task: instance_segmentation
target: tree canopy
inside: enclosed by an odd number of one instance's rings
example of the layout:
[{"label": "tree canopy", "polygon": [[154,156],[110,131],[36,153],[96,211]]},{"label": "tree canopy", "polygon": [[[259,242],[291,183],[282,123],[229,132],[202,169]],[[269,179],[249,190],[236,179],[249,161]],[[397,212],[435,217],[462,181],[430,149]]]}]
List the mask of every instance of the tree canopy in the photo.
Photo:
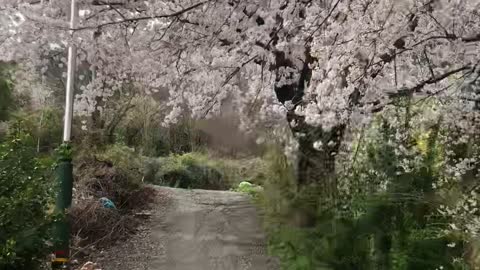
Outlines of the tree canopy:
[{"label": "tree canopy", "polygon": [[78,102],[77,111],[89,113],[96,109],[95,96],[109,97],[115,91],[120,91],[125,81],[135,81],[147,92],[169,91],[169,106],[172,112],[164,121],[173,122],[184,109],[196,116],[202,117],[219,112],[222,101],[232,98],[239,112],[248,114],[255,105],[260,107],[259,116],[267,118],[292,112],[304,119],[307,124],[328,129],[350,120],[352,116],[368,115],[389,103],[392,97],[414,94],[430,95],[455,94],[453,89],[464,83],[472,83],[468,79],[478,73],[480,34],[479,3],[473,0],[397,1],[389,0],[277,1],[219,1],[215,0],[197,1],[79,1],[80,23],[71,38],[67,24],[69,10],[67,1],[45,0],[41,1],[2,1],[1,58],[12,59],[23,58],[46,72],[48,60],[46,56],[54,47],[63,47],[74,41],[80,48],[78,58],[96,70],[96,77],[88,82],[77,97]]}]

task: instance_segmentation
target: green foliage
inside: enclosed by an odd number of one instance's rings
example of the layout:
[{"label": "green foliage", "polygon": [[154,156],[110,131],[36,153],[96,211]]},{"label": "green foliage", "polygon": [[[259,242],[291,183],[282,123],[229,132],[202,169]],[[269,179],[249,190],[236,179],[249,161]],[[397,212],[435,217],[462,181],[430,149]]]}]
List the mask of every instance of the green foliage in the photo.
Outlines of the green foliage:
[{"label": "green foliage", "polygon": [[[154,157],[159,156],[165,156],[169,154],[170,148],[165,129],[161,128],[159,123],[145,123],[145,120],[140,119],[135,121],[133,120],[127,119],[120,128],[116,131],[116,139],[117,143],[124,144],[137,149],[142,155]],[[139,124],[148,125],[147,127],[142,126]]]},{"label": "green foliage", "polygon": [[178,155],[172,155],[168,157],[155,159],[148,162],[146,166],[145,176],[145,180],[152,183],[162,185],[184,188],[220,189],[228,189],[228,184],[224,181],[222,173],[209,162],[206,156],[196,153],[188,153],[190,154]]},{"label": "green foliage", "polygon": [[133,190],[137,188],[141,185],[145,163],[147,158],[141,156],[132,149],[124,145],[117,144],[107,146],[101,151],[95,154],[96,158],[101,161],[111,162],[114,167],[123,175],[125,176],[128,183],[130,187],[125,187],[125,188]]},{"label": "green foliage", "polygon": [[167,156],[171,153],[182,154],[194,151],[198,151],[205,139],[205,135],[200,132],[195,126],[195,122],[191,119],[186,117],[179,119],[177,124],[173,124],[167,128],[162,126],[161,105],[150,97],[135,97],[131,102],[132,108],[127,112],[116,130],[115,135],[116,142],[127,145],[136,149],[142,155],[150,157]]},{"label": "green foliage", "polygon": [[292,205],[297,195],[297,189],[294,171],[286,156],[282,152],[280,148],[276,147],[270,147],[266,153],[264,159],[265,166],[261,167],[263,171],[256,174],[263,179],[259,180],[264,188],[264,190],[260,196],[259,202],[264,209],[267,220],[267,223],[271,224],[274,226],[289,218],[289,214],[292,208]]},{"label": "green foliage", "polygon": [[262,162],[256,159],[250,160],[239,160],[217,159],[213,158],[206,154],[195,152],[184,154],[183,155],[173,154],[167,157],[162,157],[154,159],[150,158],[146,160],[144,173],[145,177],[145,181],[156,184],[188,188],[214,189],[225,190],[235,187],[241,182],[247,179],[253,179],[257,176],[260,176],[260,172],[253,168],[253,166],[261,166]]},{"label": "green foliage", "polygon": [[198,151],[202,144],[202,134],[199,130],[197,130],[193,121],[189,119],[183,119],[179,123],[169,128],[168,133],[168,143],[170,152],[179,154],[192,152],[194,151]]},{"label": "green foliage", "polygon": [[260,173],[252,168],[252,164],[261,165],[260,160],[237,160],[215,159],[206,154],[195,152],[181,155],[173,154],[167,157],[152,158],[143,156],[132,148],[121,144],[115,144],[109,145],[98,151],[95,155],[98,160],[111,162],[117,168],[123,171],[133,181],[139,181],[143,179],[146,182],[161,185],[186,188],[191,188],[214,189],[226,190],[237,185],[245,179],[252,179]]},{"label": "green foliage", "polygon": [[11,108],[12,110],[13,105],[12,84],[9,77],[5,67],[0,63],[0,121],[4,121],[8,120],[10,113]]},{"label": "green foliage", "polygon": [[63,133],[62,124],[62,114],[59,110],[48,107],[38,111],[18,111],[11,114],[11,118],[9,122],[11,131],[17,131],[21,130],[26,132],[31,135],[35,146],[39,152],[46,153],[51,152],[61,145],[62,137],[62,131]]},{"label": "green foliage", "polygon": [[56,151],[59,159],[62,160],[71,160],[73,151],[71,145],[68,143],[63,143],[58,147]]},{"label": "green foliage", "polygon": [[[270,151],[266,158],[268,165],[266,174],[265,188],[260,201],[265,213],[266,226],[269,232],[269,251],[281,258],[283,269],[306,269],[359,270],[382,269],[403,270],[426,269],[468,269],[462,261],[465,242],[461,236],[445,233],[451,220],[438,214],[440,195],[433,187],[442,176],[441,165],[444,161],[444,146],[438,142],[439,124],[418,128],[414,131],[399,124],[404,122],[390,115],[386,118],[379,117],[366,132],[362,141],[357,142],[358,151],[355,155],[353,166],[348,162],[348,169],[343,174],[339,174],[338,195],[332,204],[333,208],[323,208],[322,191],[317,185],[297,186],[292,168],[281,151]],[[399,131],[406,136],[398,136]]]},{"label": "green foliage", "polygon": [[96,154],[97,158],[101,160],[108,161],[112,162],[115,167],[122,168],[133,171],[137,171],[137,173],[141,174],[141,169],[145,158],[141,156],[137,153],[131,148],[127,146],[120,144],[108,145],[103,151]]},{"label": "green foliage", "polygon": [[48,207],[52,204],[54,188],[48,168],[52,163],[38,160],[35,155],[32,138],[24,133],[17,133],[9,137],[4,143],[0,144],[0,269],[26,269],[36,269],[41,259],[48,253],[46,242],[49,238],[49,230],[53,221],[53,217],[47,213]]},{"label": "green foliage", "polygon": [[63,133],[63,112],[55,108],[47,107],[33,114],[33,117],[38,121],[36,126],[36,131],[33,133],[38,145],[40,152],[48,152],[54,149],[60,145],[62,141]]}]

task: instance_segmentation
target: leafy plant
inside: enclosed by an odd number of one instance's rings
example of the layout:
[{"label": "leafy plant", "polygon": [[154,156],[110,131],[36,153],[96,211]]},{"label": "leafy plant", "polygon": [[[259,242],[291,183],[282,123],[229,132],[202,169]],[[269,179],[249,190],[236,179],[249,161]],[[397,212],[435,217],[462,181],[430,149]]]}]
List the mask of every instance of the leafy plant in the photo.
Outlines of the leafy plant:
[{"label": "leafy plant", "polygon": [[63,143],[57,148],[56,152],[59,159],[66,160],[71,160],[73,152],[72,147],[69,143]]},{"label": "leafy plant", "polygon": [[228,184],[223,181],[222,173],[215,167],[210,164],[205,156],[199,154],[191,153],[190,154],[178,155],[172,155],[168,157],[155,159],[147,163],[146,168],[145,180],[157,184],[185,188],[219,189],[228,189]]},{"label": "leafy plant", "polygon": [[39,162],[35,156],[35,151],[32,147],[32,137],[23,133],[18,133],[7,139],[5,143],[0,144],[0,269],[26,269],[35,269],[48,250],[46,242],[49,238],[49,232],[54,217],[47,213],[48,208],[52,203],[54,191],[54,186],[51,180],[49,166]]},{"label": "leafy plant", "polygon": [[135,182],[140,183],[142,176],[142,172],[144,164],[146,158],[141,156],[137,153],[131,148],[127,146],[120,144],[114,144],[105,147],[105,149],[95,154],[98,160],[111,162],[115,167],[124,172],[131,182]]},{"label": "leafy plant", "polygon": [[10,115],[9,123],[11,132],[16,132],[21,131],[25,132],[31,136],[35,147],[37,148],[37,152],[46,153],[50,153],[58,147],[60,147],[62,135],[62,117],[60,111],[56,109],[47,107],[36,111],[26,111],[22,110],[18,111],[13,111]]}]

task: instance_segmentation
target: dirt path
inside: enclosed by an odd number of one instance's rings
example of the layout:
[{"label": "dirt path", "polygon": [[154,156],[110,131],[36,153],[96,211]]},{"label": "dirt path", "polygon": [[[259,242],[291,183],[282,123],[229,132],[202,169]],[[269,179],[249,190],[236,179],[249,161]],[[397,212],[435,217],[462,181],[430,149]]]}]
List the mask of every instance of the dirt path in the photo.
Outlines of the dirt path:
[{"label": "dirt path", "polygon": [[137,236],[103,253],[98,261],[105,270],[204,270],[261,270],[278,269],[272,259],[266,256],[265,237],[262,231],[255,208],[250,202],[248,197],[239,193],[223,191],[188,190],[165,188],[157,188],[163,203],[157,203],[150,220]]}]

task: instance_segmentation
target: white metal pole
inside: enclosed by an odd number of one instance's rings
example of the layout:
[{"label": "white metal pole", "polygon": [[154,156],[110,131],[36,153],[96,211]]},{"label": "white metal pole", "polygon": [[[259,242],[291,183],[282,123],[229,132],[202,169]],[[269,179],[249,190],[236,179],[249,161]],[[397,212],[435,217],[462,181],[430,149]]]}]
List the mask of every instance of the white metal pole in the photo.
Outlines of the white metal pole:
[{"label": "white metal pole", "polygon": [[[69,47],[68,52],[67,82],[66,87],[66,99],[65,108],[64,125],[63,142],[70,142],[71,138],[71,132],[73,112],[74,90],[75,77],[76,61],[76,45],[72,42]],[[78,13],[76,4],[76,0],[71,0],[70,26],[70,29],[75,29],[77,21]],[[72,39],[74,34],[73,30],[71,30]]]}]

